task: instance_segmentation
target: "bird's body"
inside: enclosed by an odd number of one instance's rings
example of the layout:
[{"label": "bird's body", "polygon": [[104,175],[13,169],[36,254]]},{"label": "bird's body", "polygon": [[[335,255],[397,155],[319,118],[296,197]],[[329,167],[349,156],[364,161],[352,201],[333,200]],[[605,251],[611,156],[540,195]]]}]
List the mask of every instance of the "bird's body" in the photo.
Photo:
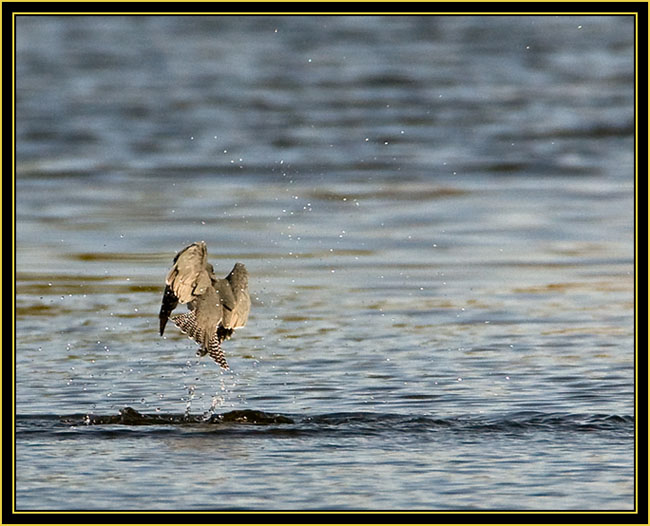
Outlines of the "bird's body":
[{"label": "bird's body", "polygon": [[188,304],[189,312],[170,318],[180,329],[202,347],[196,352],[202,356],[208,354],[222,367],[227,369],[228,365],[221,347],[221,342],[230,337],[235,329],[245,326],[250,310],[250,298],[248,290],[248,272],[243,264],[237,262],[226,278],[216,278],[212,265],[207,262],[207,248],[205,242],[201,241],[188,246],[179,252],[173,260],[173,265],[166,278],[166,284],[159,316],[161,337],[172,311],[177,307],[178,303]]}]

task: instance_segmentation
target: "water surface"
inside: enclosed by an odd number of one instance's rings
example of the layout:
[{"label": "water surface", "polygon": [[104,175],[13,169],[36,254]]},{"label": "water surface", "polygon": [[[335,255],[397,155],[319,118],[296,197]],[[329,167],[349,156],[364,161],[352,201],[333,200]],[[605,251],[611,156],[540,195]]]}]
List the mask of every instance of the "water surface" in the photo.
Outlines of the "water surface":
[{"label": "water surface", "polygon": [[[17,17],[16,307],[16,509],[21,510],[245,510],[329,509],[334,510],[632,510],[634,505],[634,29],[632,17]],[[204,239],[217,273],[226,275],[236,260],[248,265],[253,305],[248,325],[223,346],[233,371],[225,373],[194,355],[196,345],[172,328],[160,339],[157,316],[166,273],[177,250]]]}]

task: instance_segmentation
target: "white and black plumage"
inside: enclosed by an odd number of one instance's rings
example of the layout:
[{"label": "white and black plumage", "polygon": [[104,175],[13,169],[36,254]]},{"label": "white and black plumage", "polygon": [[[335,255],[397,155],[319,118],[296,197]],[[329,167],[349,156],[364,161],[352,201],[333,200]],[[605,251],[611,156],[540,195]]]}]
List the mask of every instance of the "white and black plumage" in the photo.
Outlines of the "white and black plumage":
[{"label": "white and black plumage", "polygon": [[230,337],[235,329],[245,326],[250,310],[250,298],[248,290],[248,273],[243,263],[236,263],[230,273],[223,279],[215,277],[213,266],[207,262],[207,247],[204,240],[190,245],[182,250],[175,256],[172,267],[166,277],[166,284],[159,316],[161,337],[172,311],[177,307],[178,303],[188,304],[189,312],[171,317],[178,328],[202,346],[196,353],[202,356],[208,353],[224,370],[229,368],[221,347],[221,342]]}]

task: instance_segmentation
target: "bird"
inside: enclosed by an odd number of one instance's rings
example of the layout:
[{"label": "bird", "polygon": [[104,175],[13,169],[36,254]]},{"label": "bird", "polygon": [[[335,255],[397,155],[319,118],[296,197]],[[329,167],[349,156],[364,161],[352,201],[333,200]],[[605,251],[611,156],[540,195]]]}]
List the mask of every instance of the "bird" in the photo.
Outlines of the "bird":
[{"label": "bird", "polygon": [[230,369],[220,344],[232,336],[234,330],[245,326],[248,319],[251,304],[248,286],[248,272],[244,264],[237,262],[225,278],[217,278],[213,267],[207,260],[207,244],[203,241],[193,243],[178,252],[174,258],[172,267],[167,274],[159,317],[160,336],[163,336],[166,324],[172,312],[180,304],[188,304],[188,312],[170,317],[178,328],[201,346],[197,352],[197,356],[209,355],[223,369]]}]

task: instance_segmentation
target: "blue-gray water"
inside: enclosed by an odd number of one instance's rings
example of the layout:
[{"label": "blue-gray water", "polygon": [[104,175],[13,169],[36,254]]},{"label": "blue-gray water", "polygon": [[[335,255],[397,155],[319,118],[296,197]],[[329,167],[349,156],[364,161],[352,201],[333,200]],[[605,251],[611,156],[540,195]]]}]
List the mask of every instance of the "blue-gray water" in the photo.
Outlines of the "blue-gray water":
[{"label": "blue-gray water", "polygon": [[[16,258],[16,506],[17,510],[347,509],[628,510],[634,508],[634,26],[632,17],[449,17],[21,17],[16,21]],[[248,325],[224,345],[231,372],[194,356],[196,345],[172,328],[160,339],[157,316],[166,273],[177,250],[198,239],[207,241],[210,260],[224,276],[237,260],[248,266],[253,307]]]}]

